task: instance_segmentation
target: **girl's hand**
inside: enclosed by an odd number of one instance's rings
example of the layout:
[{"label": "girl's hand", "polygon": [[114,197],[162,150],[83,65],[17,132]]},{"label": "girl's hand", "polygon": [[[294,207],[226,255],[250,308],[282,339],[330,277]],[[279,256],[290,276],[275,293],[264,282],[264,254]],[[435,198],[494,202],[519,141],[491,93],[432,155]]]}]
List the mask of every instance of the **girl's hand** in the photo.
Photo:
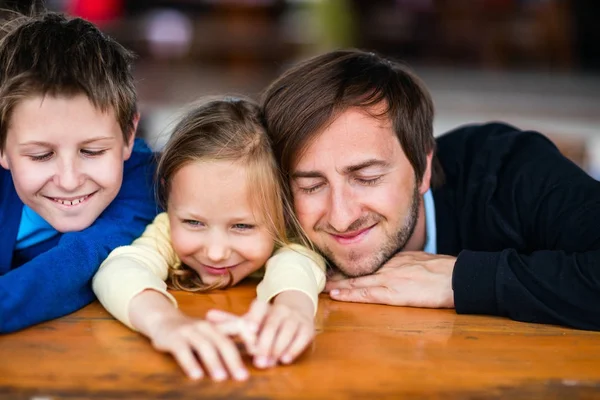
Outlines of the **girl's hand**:
[{"label": "girl's hand", "polygon": [[238,350],[231,339],[221,332],[210,322],[189,317],[177,310],[173,311],[159,320],[148,333],[154,348],[158,350],[171,353],[189,377],[193,379],[201,379],[204,375],[204,371],[201,366],[199,360],[200,359],[207,373],[216,381],[221,381],[227,379],[229,375],[237,380],[246,380],[249,375],[243,364]]},{"label": "girl's hand", "polygon": [[207,313],[207,319],[219,326],[226,327],[225,330],[229,330],[231,326],[246,326],[247,331],[257,331],[257,338],[245,338],[241,335],[242,339],[246,345],[250,354],[254,355],[254,365],[259,368],[265,368],[275,366],[278,361],[289,365],[312,342],[315,333],[313,313],[314,307],[311,300],[306,294],[296,291],[286,291],[276,297],[273,306],[255,299],[248,314],[241,317],[218,310],[212,310]]}]

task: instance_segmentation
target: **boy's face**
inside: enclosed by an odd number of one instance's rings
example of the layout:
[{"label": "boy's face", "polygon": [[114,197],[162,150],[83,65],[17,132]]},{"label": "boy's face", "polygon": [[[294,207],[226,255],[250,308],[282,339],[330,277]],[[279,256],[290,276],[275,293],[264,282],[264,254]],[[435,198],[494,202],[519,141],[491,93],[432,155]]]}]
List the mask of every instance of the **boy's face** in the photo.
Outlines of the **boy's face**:
[{"label": "boy's face", "polygon": [[130,158],[134,134],[126,144],[113,109],[105,114],[94,107],[84,94],[69,97],[35,96],[26,99],[17,104],[13,110],[7,133],[6,144],[0,159],[1,166],[11,171],[16,191],[22,201],[60,232],[79,231],[89,227],[115,198],[121,187],[124,161]]}]

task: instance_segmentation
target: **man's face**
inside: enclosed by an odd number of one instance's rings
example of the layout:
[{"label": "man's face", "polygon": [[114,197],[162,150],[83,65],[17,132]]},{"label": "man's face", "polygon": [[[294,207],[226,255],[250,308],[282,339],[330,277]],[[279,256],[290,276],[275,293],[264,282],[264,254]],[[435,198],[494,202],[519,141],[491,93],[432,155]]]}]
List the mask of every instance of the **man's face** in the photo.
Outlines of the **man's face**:
[{"label": "man's face", "polygon": [[0,159],[0,164],[11,172],[16,191],[22,201],[60,232],[79,231],[89,227],[115,198],[121,187],[124,161],[131,156],[133,134],[130,143],[125,142],[113,110],[104,113],[94,107],[85,95],[78,95],[73,97],[34,96],[18,103],[13,110],[7,133],[6,144]]},{"label": "man's face", "polygon": [[423,182],[418,186],[413,169],[404,153],[388,119],[375,118],[359,108],[350,108],[341,114],[313,141],[293,166],[290,176],[295,210],[298,220],[310,239],[341,272],[348,276],[360,276],[374,273],[410,240],[418,220],[421,197],[429,188],[430,156]]}]

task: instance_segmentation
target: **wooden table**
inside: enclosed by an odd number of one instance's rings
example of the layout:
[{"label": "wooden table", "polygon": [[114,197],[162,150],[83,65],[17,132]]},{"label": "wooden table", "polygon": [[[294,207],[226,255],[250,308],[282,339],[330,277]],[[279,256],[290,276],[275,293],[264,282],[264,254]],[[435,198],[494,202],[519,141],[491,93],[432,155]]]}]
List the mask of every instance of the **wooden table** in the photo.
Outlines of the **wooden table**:
[{"label": "wooden table", "polygon": [[[141,398],[190,399],[350,398],[355,399],[405,398],[534,399],[600,399],[600,334],[557,327],[515,322],[500,318],[456,315],[453,310],[433,310],[332,302],[323,294],[317,319],[318,334],[313,347],[294,364],[264,371],[252,369],[249,381],[214,383],[207,379],[195,382],[187,379],[170,356],[154,351],[147,340],[116,322],[96,302],[72,315],[13,334],[0,336],[0,399],[136,399]],[[254,285],[244,284],[233,289],[206,294],[175,293],[182,309],[192,315],[203,316],[207,309],[216,307],[238,313],[244,312],[254,296]]]}]

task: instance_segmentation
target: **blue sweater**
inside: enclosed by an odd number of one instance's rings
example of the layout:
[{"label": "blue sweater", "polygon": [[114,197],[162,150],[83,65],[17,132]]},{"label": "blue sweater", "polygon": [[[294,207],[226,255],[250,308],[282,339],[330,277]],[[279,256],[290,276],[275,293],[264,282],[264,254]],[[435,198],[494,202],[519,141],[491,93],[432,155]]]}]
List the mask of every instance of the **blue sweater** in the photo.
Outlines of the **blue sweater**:
[{"label": "blue sweater", "polygon": [[16,193],[10,172],[0,168],[0,332],[10,332],[65,315],[80,309],[95,299],[91,287],[91,279],[101,263],[114,248],[129,244],[142,233],[146,225],[151,222],[157,212],[154,194],[153,177],[155,170],[155,156],[139,138],[130,159],[125,162],[123,184],[116,198],[90,227],[82,231],[60,234],[46,241],[19,251],[14,250],[22,212],[23,204]]}]

